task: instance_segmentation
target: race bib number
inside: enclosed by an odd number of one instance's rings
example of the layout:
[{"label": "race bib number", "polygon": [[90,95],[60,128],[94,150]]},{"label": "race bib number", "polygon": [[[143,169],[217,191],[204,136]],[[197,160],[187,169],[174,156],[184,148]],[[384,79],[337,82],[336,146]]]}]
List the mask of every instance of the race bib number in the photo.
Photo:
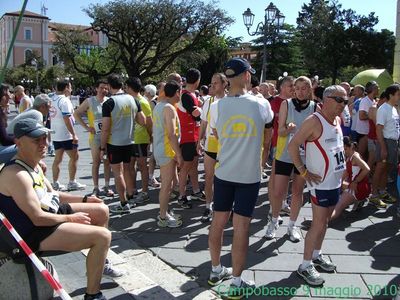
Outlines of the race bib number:
[{"label": "race bib number", "polygon": [[58,194],[52,193],[46,193],[46,195],[40,199],[41,206],[42,210],[52,213],[57,213],[59,209],[60,203]]},{"label": "race bib number", "polygon": [[101,133],[102,125],[102,121],[95,120],[94,122],[95,134],[99,134]]},{"label": "race bib number", "polygon": [[333,157],[334,167],[334,171],[335,173],[339,172],[343,172],[345,169],[345,157],[344,150],[341,148],[338,147],[336,148],[331,149],[331,152]]}]

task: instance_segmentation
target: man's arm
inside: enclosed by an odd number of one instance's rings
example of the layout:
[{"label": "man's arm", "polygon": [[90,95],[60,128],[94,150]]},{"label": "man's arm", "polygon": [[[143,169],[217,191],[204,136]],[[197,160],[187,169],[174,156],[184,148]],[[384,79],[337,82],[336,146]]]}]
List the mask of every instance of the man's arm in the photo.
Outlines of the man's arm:
[{"label": "man's arm", "polygon": [[183,157],[182,159],[181,151],[179,145],[178,138],[176,134],[176,126],[177,116],[175,111],[173,107],[168,105],[164,108],[163,115],[164,121],[167,132],[168,138],[170,142],[172,148],[176,154],[177,160],[180,166],[183,161]]},{"label": "man's arm", "polygon": [[380,124],[377,124],[376,126],[376,130],[377,138],[380,148],[380,153],[381,157],[380,158],[382,162],[386,162],[387,154],[387,149],[384,140],[383,130],[384,126]]},{"label": "man's arm", "polygon": [[360,102],[359,111],[359,119],[362,120],[367,120],[369,119],[368,112],[365,110],[367,109],[366,104],[366,102],[363,98]]},{"label": "man's arm", "polygon": [[82,116],[82,115],[86,113],[89,108],[89,103],[88,99],[85,99],[81,105],[74,111],[74,117],[79,124],[88,131],[93,134],[95,134],[95,128],[91,127],[83,121]]},{"label": "man's arm", "polygon": [[139,124],[143,126],[146,126],[146,118],[143,112],[141,111],[140,111],[136,113],[135,117],[135,121]]},{"label": "man's arm", "polygon": [[35,226],[53,226],[65,222],[73,222],[86,224],[90,224],[90,219],[87,213],[76,213],[69,215],[56,214],[43,211],[41,208],[39,200],[32,186],[32,180],[27,172],[16,169],[19,167],[13,167],[6,171],[4,178],[6,186],[18,186],[18,188],[11,188],[7,191],[16,203],[19,208],[25,213]]},{"label": "man's arm", "polygon": [[288,151],[292,159],[293,164],[299,171],[301,176],[305,178],[310,183],[314,182],[319,183],[322,177],[307,171],[301,159],[299,148],[302,145],[306,142],[314,139],[319,136],[319,134],[322,130],[320,122],[318,121],[316,117],[312,115],[306,119],[300,128],[291,140],[288,146]]},{"label": "man's arm", "polygon": [[284,100],[281,104],[279,111],[278,124],[278,135],[284,137],[288,135],[290,133],[294,131],[296,126],[293,123],[287,124],[286,123],[287,120],[288,106],[287,100]]},{"label": "man's arm", "polygon": [[106,149],[106,147],[111,130],[111,117],[104,117],[103,115],[102,121],[101,140],[101,149]]},{"label": "man's arm", "polygon": [[68,131],[71,133],[73,141],[73,143],[77,144],[78,140],[78,138],[76,134],[73,126],[72,123],[71,115],[67,115],[63,116],[63,119]]},{"label": "man's arm", "polygon": [[265,128],[264,131],[263,149],[262,160],[262,167],[264,167],[269,155],[270,151],[271,143],[273,132],[273,127],[271,126],[272,127]]},{"label": "man's arm", "polygon": [[186,109],[186,111],[194,117],[197,118],[199,118],[202,110],[199,107],[195,106],[195,104],[191,96],[185,93],[183,93],[181,97],[182,106]]}]

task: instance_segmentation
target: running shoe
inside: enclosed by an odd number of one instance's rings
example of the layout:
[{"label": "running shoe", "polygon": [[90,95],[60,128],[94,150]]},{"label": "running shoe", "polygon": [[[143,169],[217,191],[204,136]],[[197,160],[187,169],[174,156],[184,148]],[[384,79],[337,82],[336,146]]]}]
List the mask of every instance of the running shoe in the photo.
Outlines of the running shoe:
[{"label": "running shoe", "polygon": [[223,281],[231,278],[232,276],[232,268],[227,268],[223,266],[222,265],[222,269],[219,273],[211,271],[209,276],[208,283],[211,286],[215,286],[219,284]]},{"label": "running shoe", "polygon": [[124,274],[123,272],[113,267],[111,262],[107,259],[106,258],[105,267],[104,265],[103,275],[112,278],[117,278],[123,276]]},{"label": "running shoe", "polygon": [[122,203],[118,203],[120,204],[110,207],[110,211],[114,213],[126,214],[130,213],[131,205],[129,203],[125,203],[124,206]]},{"label": "running shoe", "polygon": [[396,203],[397,199],[393,197],[386,191],[382,194],[380,194],[380,196],[383,201],[384,202],[388,204],[392,204]]},{"label": "running shoe", "polygon": [[85,189],[86,185],[84,184],[82,184],[76,181],[70,181],[67,186],[67,190],[70,191],[82,190]]},{"label": "running shoe", "polygon": [[107,300],[107,298],[100,292],[98,293],[93,295],[85,294],[84,296],[84,300]]},{"label": "running shoe", "polygon": [[92,192],[91,195],[92,196],[94,196],[99,197],[101,193],[99,188],[97,188],[95,187]]},{"label": "running shoe", "polygon": [[200,190],[200,191],[196,193],[193,193],[190,195],[190,199],[193,200],[205,201],[205,196],[204,192]]},{"label": "running shoe", "polygon": [[382,208],[383,209],[387,207],[387,204],[381,200],[380,195],[372,195],[369,199],[369,204],[373,205],[380,209]]},{"label": "running shoe", "polygon": [[327,272],[334,272],[336,268],[336,264],[335,266],[331,261],[327,259],[321,254],[317,257],[317,258],[312,260],[313,264],[317,267],[318,267]]},{"label": "running shoe", "polygon": [[148,185],[153,188],[160,188],[161,184],[154,178],[152,179],[150,179]]},{"label": "running shoe", "polygon": [[129,200],[133,202],[136,204],[141,204],[150,200],[150,198],[147,192],[142,192],[138,193],[133,199]]},{"label": "running shoe", "polygon": [[314,286],[318,286],[322,285],[325,281],[321,276],[321,275],[315,268],[313,264],[310,264],[307,268],[303,269],[301,268],[301,264],[299,267],[297,271],[298,275],[302,277],[309,285]]},{"label": "running shoe", "polygon": [[170,194],[170,200],[173,200],[178,198],[179,196],[179,191],[175,190],[172,190]]},{"label": "running shoe", "polygon": [[192,203],[188,200],[186,196],[178,199],[178,203],[182,208],[191,209],[192,207]]},{"label": "running shoe", "polygon": [[103,192],[106,197],[114,197],[115,194],[113,190],[108,186],[104,186],[102,189]]},{"label": "running shoe", "polygon": [[227,299],[241,299],[244,297],[246,297],[247,299],[249,291],[254,291],[256,287],[255,283],[251,281],[246,281],[242,279],[240,286],[237,286],[233,284],[230,285],[227,296]]},{"label": "running shoe", "polygon": [[290,215],[290,206],[285,202],[284,206],[281,208],[280,213],[281,215],[288,216]]},{"label": "running shoe", "polygon": [[53,189],[56,191],[66,190],[65,189],[65,185],[60,184],[58,181],[56,182],[54,182],[51,184]]},{"label": "running shoe", "polygon": [[203,213],[202,217],[201,218],[201,222],[203,223],[207,222],[211,222],[212,220],[212,216],[213,214],[211,209],[210,208],[206,208]]},{"label": "running shoe", "polygon": [[289,237],[289,238],[291,241],[296,243],[300,241],[301,239],[301,235],[298,227],[294,226],[289,226],[287,230],[287,234]]},{"label": "running shoe", "polygon": [[182,226],[182,220],[175,219],[175,218],[168,214],[166,214],[166,218],[161,218],[159,214],[157,217],[157,221],[158,220],[157,224],[159,227],[166,228],[164,227],[172,228],[176,228]]},{"label": "running shoe", "polygon": [[277,229],[279,228],[279,226],[278,222],[275,223],[271,221],[268,224],[265,235],[263,236],[267,239],[270,240],[274,238],[275,238]]}]

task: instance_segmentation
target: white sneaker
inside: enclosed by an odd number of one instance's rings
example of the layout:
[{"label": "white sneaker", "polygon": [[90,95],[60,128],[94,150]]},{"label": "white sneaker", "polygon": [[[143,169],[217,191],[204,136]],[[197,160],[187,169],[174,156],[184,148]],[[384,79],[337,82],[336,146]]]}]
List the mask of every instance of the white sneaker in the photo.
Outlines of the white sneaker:
[{"label": "white sneaker", "polygon": [[107,258],[106,261],[103,272],[103,276],[106,276],[110,278],[116,278],[120,277],[124,275],[124,272],[121,271],[117,269],[112,266],[111,262],[107,261],[109,260]]},{"label": "white sneaker", "polygon": [[70,182],[72,181],[70,181],[67,186],[67,188],[69,191],[80,190],[86,189],[84,188],[87,186],[76,181]]},{"label": "white sneaker", "polygon": [[182,226],[182,220],[176,219],[169,214],[166,214],[166,218],[164,219],[161,218],[159,214],[157,217],[157,221],[158,219],[157,225],[160,227],[166,228],[164,227],[174,228]]},{"label": "white sneaker", "polygon": [[51,184],[53,189],[56,191],[66,190],[65,189],[65,185],[60,184],[58,181],[56,182],[54,182]]},{"label": "white sneaker", "polygon": [[299,231],[298,227],[294,226],[289,226],[287,230],[287,234],[292,242],[296,242],[296,243],[300,241],[301,237],[301,235]]},{"label": "white sneaker", "polygon": [[279,228],[279,226],[278,222],[275,223],[271,221],[268,224],[264,237],[269,240],[275,238],[277,229]]}]

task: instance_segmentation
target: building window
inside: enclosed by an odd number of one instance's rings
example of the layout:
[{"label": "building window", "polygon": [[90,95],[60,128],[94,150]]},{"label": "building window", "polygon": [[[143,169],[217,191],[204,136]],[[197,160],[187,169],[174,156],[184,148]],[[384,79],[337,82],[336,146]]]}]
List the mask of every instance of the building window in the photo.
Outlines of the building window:
[{"label": "building window", "polygon": [[53,65],[57,65],[58,63],[58,58],[55,54],[52,59],[52,63]]},{"label": "building window", "polygon": [[25,28],[24,31],[24,39],[27,40],[32,40],[32,29],[29,28]]},{"label": "building window", "polygon": [[24,51],[25,55],[25,63],[30,63],[30,62],[33,57],[33,53],[31,49],[27,49]]}]

